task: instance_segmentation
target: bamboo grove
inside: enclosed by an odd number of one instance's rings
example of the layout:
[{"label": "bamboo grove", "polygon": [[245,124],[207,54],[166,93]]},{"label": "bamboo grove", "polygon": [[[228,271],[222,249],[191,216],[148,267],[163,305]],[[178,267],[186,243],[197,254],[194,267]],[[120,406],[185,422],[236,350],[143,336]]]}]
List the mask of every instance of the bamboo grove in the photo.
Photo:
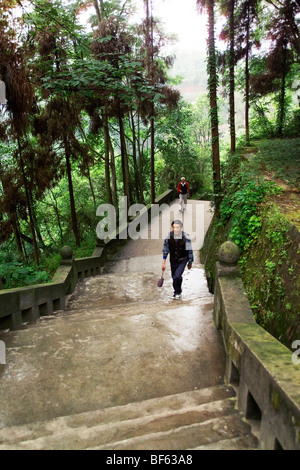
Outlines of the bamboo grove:
[{"label": "bamboo grove", "polygon": [[[211,176],[217,207],[221,192],[218,93],[221,84],[226,91],[228,99],[231,152],[236,150],[235,91],[242,90],[245,106],[245,141],[249,145],[251,132],[250,109],[267,124],[266,109],[261,103],[263,97],[273,95],[276,102],[276,124],[271,131],[279,136],[284,133],[290,102],[289,91],[299,70],[299,4],[291,0],[195,0],[195,11],[205,12],[208,18],[207,49],[208,101],[200,103],[210,117],[209,123],[183,101],[168,75],[175,58],[162,54],[169,39],[164,33],[161,24],[152,14],[152,2],[161,0],[140,0],[145,16],[134,23],[134,2],[127,0],[53,0],[1,0],[0,5],[0,78],[6,86],[6,102],[0,108],[0,242],[3,254],[0,263],[12,261],[21,269],[24,262],[40,264],[42,256],[73,240],[77,249],[90,234],[95,234],[96,206],[105,201],[118,208],[118,196],[125,195],[129,204],[154,202],[156,195],[186,171],[196,189],[205,175]],[[221,37],[227,49],[219,55],[215,45],[215,18],[223,22]],[[269,42],[268,50],[258,56],[252,54],[265,37]],[[210,129],[208,139],[199,136],[207,125]],[[75,197],[80,188],[81,202]],[[218,75],[223,77],[220,85]]]}]

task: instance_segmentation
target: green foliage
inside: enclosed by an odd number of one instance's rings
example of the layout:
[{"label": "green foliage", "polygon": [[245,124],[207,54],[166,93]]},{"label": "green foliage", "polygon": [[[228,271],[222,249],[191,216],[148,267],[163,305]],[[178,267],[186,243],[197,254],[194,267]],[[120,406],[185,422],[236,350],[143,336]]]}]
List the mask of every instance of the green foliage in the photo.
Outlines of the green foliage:
[{"label": "green foliage", "polygon": [[289,221],[278,209],[274,203],[270,202],[262,206],[260,212],[263,222],[260,235],[256,242],[243,256],[241,261],[243,281],[257,322],[274,336],[289,347],[296,330],[299,299],[299,294],[295,282],[299,273],[299,268],[296,261],[297,253],[294,252],[293,241],[289,237]]},{"label": "green foliage", "polygon": [[[278,78],[272,85],[270,77],[268,78],[266,68],[266,58],[254,58],[251,63],[252,82],[257,83],[264,81],[267,88],[267,92],[263,93],[253,91],[250,97],[251,104],[250,125],[252,139],[259,138],[259,139],[277,137],[282,123],[280,135],[285,136],[294,137],[299,136],[300,129],[299,122],[299,108],[297,88],[298,79],[300,71],[300,67],[298,63],[292,64],[285,79],[285,87],[281,89],[281,80]],[[280,116],[284,120],[280,124]],[[243,82],[241,79],[240,83],[243,87]]]},{"label": "green foliage", "polygon": [[[201,96],[197,102],[193,105],[181,100],[176,109],[162,116],[157,120],[156,127],[156,145],[161,157],[161,170],[159,174],[159,180],[163,180],[167,183],[177,183],[180,177],[184,175],[191,185],[191,190],[193,195],[203,193],[211,190],[211,182],[212,178],[210,140],[209,115],[207,99]],[[158,189],[163,189],[158,180]]]},{"label": "green foliage", "polygon": [[250,114],[250,133],[251,139],[260,139],[271,138],[275,136],[275,128],[276,124],[275,115],[275,109],[269,97],[266,98],[258,99],[253,103]]},{"label": "green foliage", "polygon": [[47,282],[51,280],[49,273],[45,271],[41,271],[36,267],[22,264],[21,262],[13,261],[11,262],[2,263],[0,267],[0,277],[4,282],[5,288],[13,288]]},{"label": "green foliage", "polygon": [[[277,136],[278,120],[278,96],[271,94],[264,98],[256,99],[252,104],[250,116],[250,133],[252,139],[269,139]],[[288,137],[295,137],[299,136],[300,130],[300,111],[294,107],[292,91],[287,91],[285,99],[284,127],[283,128],[282,135]]]},{"label": "green foliage", "polygon": [[[288,347],[299,337],[299,327],[300,287],[299,240],[297,234],[286,215],[282,213],[276,203],[276,194],[281,191],[273,184],[264,182],[260,176],[262,167],[270,172],[270,165],[279,168],[283,155],[287,155],[286,160],[287,166],[293,165],[294,173],[299,170],[299,154],[296,150],[300,144],[290,140],[276,140],[272,141],[256,142],[260,149],[256,157],[252,154],[249,160],[242,160],[241,154],[234,157],[230,156],[226,162],[223,201],[220,208],[220,219],[215,217],[209,229],[201,255],[206,271],[212,279],[210,285],[214,285],[214,272],[218,249],[223,242],[230,239],[239,244],[242,252],[239,262],[244,286],[256,321],[271,334]],[[291,162],[288,156],[291,151]],[[295,150],[295,161],[293,156]]]},{"label": "green foliage", "polygon": [[262,140],[256,143],[259,149],[259,151],[256,158],[260,165],[264,165],[268,170],[274,172],[275,176],[287,181],[292,185],[298,186],[300,183],[300,173],[299,169],[300,165],[300,138],[295,138],[293,139],[282,139]]},{"label": "green foliage", "polygon": [[279,189],[273,182],[267,182],[256,176],[254,172],[249,168],[249,164],[242,164],[238,169],[238,163],[236,160],[235,171],[232,172],[234,166],[230,164],[230,173],[235,175],[227,180],[225,192],[220,208],[220,219],[219,224],[224,226],[230,219],[230,224],[231,228],[229,238],[243,250],[247,250],[251,244],[256,240],[259,235],[262,223],[262,219],[258,212],[258,208],[266,195],[278,193]]},{"label": "green foliage", "polygon": [[299,137],[300,135],[300,109],[293,109],[287,118],[286,127],[285,125],[284,134],[287,137]]},{"label": "green foliage", "polygon": [[[109,180],[117,195],[123,194],[125,180],[123,165],[128,162],[129,184],[135,201],[141,199],[150,200],[150,163],[149,126],[154,104],[155,118],[155,159],[156,195],[184,175],[190,183],[193,198],[208,193],[212,187],[211,134],[211,114],[214,121],[217,116],[217,107],[211,110],[206,96],[200,96],[195,106],[179,101],[177,91],[170,88],[166,72],[171,63],[170,58],[162,57],[160,47],[165,41],[155,20],[152,72],[149,77],[147,45],[145,39],[145,24],[133,25],[129,21],[132,2],[104,1],[104,22],[94,16],[92,33],[80,26],[77,14],[84,5],[76,0],[65,2],[61,0],[36,0],[29,9],[24,3],[22,20],[9,23],[10,13],[5,16],[5,27],[1,31],[2,68],[7,71],[15,64],[23,64],[28,73],[27,89],[26,83],[14,76],[14,96],[20,98],[17,108],[3,113],[0,120],[0,209],[1,249],[6,255],[0,258],[5,285],[39,282],[39,276],[22,259],[33,259],[34,230],[39,245],[41,281],[45,271],[53,273],[58,265],[60,248],[68,243],[77,257],[90,255],[94,249],[97,206],[109,198]],[[254,183],[244,167],[228,184],[222,206],[222,223],[231,220],[231,238],[245,250],[256,238],[261,226],[261,217],[255,209],[272,189],[256,179]],[[276,134],[276,113],[280,104],[278,92],[280,81],[276,80],[272,93],[263,98],[257,93],[252,94],[252,135],[268,137]],[[293,64],[289,73],[286,88],[292,88],[285,96],[285,131],[289,136],[299,133],[299,111],[295,109],[295,85],[290,85],[299,74],[299,65]],[[191,67],[187,85],[201,85],[203,92],[207,85],[204,58],[190,52],[187,56]],[[250,70],[254,77],[262,74],[268,69],[266,57],[254,57]],[[25,110],[21,117],[26,124],[18,142],[15,136],[14,117],[19,105]],[[207,65],[210,71],[209,85],[217,86],[216,61],[214,51],[210,50]],[[108,163],[103,133],[104,126],[103,113],[105,108],[111,147]],[[66,153],[70,158],[70,172],[75,199],[70,203],[71,185],[66,176]],[[74,244],[74,212],[77,218],[79,247]],[[123,123],[126,153],[121,148],[120,119]],[[177,74],[188,68],[178,57]],[[14,57],[9,55],[14,41],[18,44],[18,53]],[[0,9],[7,13],[10,4],[6,2]],[[24,159],[24,175],[21,170],[20,154]],[[224,106],[225,100],[218,97],[218,105]],[[274,159],[282,168],[282,157]],[[23,92],[32,86],[32,94]],[[16,251],[18,235],[21,241]],[[243,80],[239,86],[244,89]],[[6,54],[10,59],[5,63]]]}]

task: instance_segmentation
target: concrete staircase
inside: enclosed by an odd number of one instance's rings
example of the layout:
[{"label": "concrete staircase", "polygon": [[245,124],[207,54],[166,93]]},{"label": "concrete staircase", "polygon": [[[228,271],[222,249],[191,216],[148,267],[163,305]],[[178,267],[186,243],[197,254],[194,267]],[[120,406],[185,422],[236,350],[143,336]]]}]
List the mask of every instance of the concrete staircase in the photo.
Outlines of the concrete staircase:
[{"label": "concrete staircase", "polygon": [[239,414],[235,409],[235,393],[232,388],[220,385],[199,390],[166,396],[120,406],[60,417],[51,420],[24,425],[14,426],[0,430],[0,450],[67,450],[71,449],[78,450],[86,449],[101,450],[186,450],[225,449],[238,450],[255,449],[257,444],[256,440],[251,434],[249,425],[244,422]]},{"label": "concrete staircase", "polygon": [[225,354],[221,334],[214,326],[212,317],[213,297],[208,291],[205,275],[195,253],[195,262],[192,269],[184,273],[183,300],[177,301],[172,298],[172,282],[168,268],[162,289],[155,285],[160,274],[162,241],[145,240],[131,241],[104,268],[102,275],[81,280],[68,300],[67,309],[52,316],[42,318],[38,323],[25,325],[20,331],[0,331],[0,339],[5,342],[7,365],[0,365],[0,449],[76,449],[129,450],[256,449],[257,442],[250,428],[237,411],[235,391],[224,384]]},{"label": "concrete staircase", "polygon": [[158,275],[150,271],[137,271],[137,266],[149,265],[149,259],[135,259],[135,268],[128,269],[129,260],[122,260],[108,268],[106,274],[80,282],[70,299],[68,309],[52,317],[45,317],[37,324],[25,325],[22,331],[2,333],[7,345],[7,363],[1,377],[0,450],[23,449],[34,450],[51,449],[148,450],[221,449],[255,449],[258,444],[249,426],[236,410],[236,397],[234,389],[223,384],[224,356],[221,338],[212,323],[212,295],[207,292],[202,270],[197,266],[185,275],[185,290],[187,298],[179,302],[170,299],[171,279],[167,275],[163,289],[152,289]]}]

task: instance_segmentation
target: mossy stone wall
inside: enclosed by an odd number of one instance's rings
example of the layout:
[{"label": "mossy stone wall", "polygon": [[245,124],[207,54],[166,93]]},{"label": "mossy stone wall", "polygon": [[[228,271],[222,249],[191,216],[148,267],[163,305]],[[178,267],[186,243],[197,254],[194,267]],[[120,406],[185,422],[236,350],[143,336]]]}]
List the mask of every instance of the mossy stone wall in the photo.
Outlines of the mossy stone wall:
[{"label": "mossy stone wall", "polygon": [[[290,223],[278,209],[275,203],[266,201],[261,205],[259,211],[263,221],[259,235],[241,255],[240,263],[242,279],[248,298],[257,323],[290,349],[294,340],[300,340],[300,234],[296,226]],[[220,226],[219,221],[214,217],[207,233],[200,254],[201,261],[204,265],[210,291],[213,292],[215,283],[215,266],[219,248],[230,236],[231,225],[230,220],[224,225]]]}]

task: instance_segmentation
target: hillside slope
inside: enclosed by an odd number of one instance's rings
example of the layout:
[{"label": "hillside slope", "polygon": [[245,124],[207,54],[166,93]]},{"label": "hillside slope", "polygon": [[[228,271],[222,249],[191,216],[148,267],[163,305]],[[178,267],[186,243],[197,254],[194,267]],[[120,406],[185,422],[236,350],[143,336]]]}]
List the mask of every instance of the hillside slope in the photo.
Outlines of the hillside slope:
[{"label": "hillside slope", "polygon": [[[229,239],[236,242],[242,250],[240,262],[242,277],[251,307],[258,323],[289,348],[300,335],[300,199],[299,184],[300,180],[299,139],[294,139],[287,141],[258,142],[255,148],[244,149],[242,154],[227,164],[227,173],[224,184],[224,196],[220,211],[220,219],[214,219],[208,232],[201,254],[201,260],[204,264],[212,292],[214,283],[214,268],[218,248],[220,244]],[[282,155],[288,155],[283,160]]]}]

